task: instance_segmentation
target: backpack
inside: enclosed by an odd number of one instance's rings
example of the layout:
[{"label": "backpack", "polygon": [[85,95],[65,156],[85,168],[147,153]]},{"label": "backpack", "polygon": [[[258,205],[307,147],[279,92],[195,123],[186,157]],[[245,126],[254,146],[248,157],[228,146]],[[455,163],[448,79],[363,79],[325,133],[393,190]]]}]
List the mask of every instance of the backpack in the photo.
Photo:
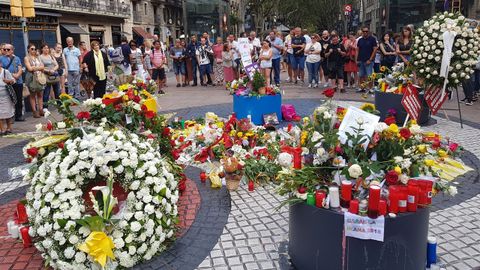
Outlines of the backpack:
[{"label": "backpack", "polygon": [[114,63],[115,64],[119,64],[123,62],[124,60],[124,58],[122,50],[122,46],[120,46],[114,49],[115,50],[110,51],[109,55],[110,57],[110,62]]}]

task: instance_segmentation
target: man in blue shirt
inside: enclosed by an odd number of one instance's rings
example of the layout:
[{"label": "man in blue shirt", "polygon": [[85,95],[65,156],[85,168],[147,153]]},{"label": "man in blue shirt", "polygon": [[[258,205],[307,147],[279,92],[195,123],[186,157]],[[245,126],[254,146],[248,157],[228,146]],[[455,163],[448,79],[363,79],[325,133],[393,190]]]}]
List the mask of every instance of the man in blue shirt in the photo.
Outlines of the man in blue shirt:
[{"label": "man in blue shirt", "polygon": [[[196,51],[199,46],[199,44],[197,41],[197,36],[192,34],[191,38],[191,42],[188,44],[187,49],[187,56],[190,58],[192,66],[192,74],[193,82],[192,86],[197,86],[197,70],[199,70],[199,68],[196,56]],[[203,79],[204,78],[200,77],[200,82],[203,86]]]},{"label": "man in blue shirt", "polygon": [[80,58],[81,54],[79,49],[74,46],[74,41],[72,37],[67,37],[66,42],[67,42],[67,46],[63,51],[66,60],[68,71],[67,75],[68,85],[68,91],[70,95],[78,99],[80,95],[80,63],[81,65]]},{"label": "man in blue shirt", "polygon": [[[274,77],[273,75],[274,79],[270,81],[274,81],[277,86],[280,84],[280,67],[281,57],[284,46],[283,42],[280,38],[276,37],[276,35],[275,31],[270,31],[268,38],[271,44],[273,54],[272,55],[272,66]],[[272,73],[269,75],[272,76]]]},{"label": "man in blue shirt", "polygon": [[[362,37],[358,39],[357,44],[358,49],[357,50],[357,64],[359,68],[360,85],[363,85],[363,83],[373,72],[373,67],[376,53],[377,49],[377,41],[374,37],[370,35],[368,27],[362,27]],[[364,92],[366,89],[360,89],[356,92]]]},{"label": "man in blue shirt", "polygon": [[2,56],[0,56],[0,62],[3,68],[8,69],[14,78],[16,82],[12,86],[15,91],[17,99],[17,103],[15,105],[15,121],[25,121],[25,118],[23,116],[23,95],[22,66],[20,58],[14,54],[14,46],[10,44],[4,44],[2,51]]}]

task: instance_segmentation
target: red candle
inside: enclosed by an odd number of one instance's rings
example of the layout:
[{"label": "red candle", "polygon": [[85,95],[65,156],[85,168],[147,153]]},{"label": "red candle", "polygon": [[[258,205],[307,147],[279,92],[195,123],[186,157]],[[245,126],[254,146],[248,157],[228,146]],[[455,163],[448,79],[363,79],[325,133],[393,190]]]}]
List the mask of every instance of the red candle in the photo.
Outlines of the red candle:
[{"label": "red candle", "polygon": [[397,186],[390,186],[389,189],[389,212],[397,214],[399,210],[399,196],[400,194]]},{"label": "red candle", "polygon": [[428,198],[426,197],[428,196],[427,193],[428,193],[426,183],[424,180],[414,180],[410,179],[409,182],[412,181],[416,181],[417,184],[419,188],[418,199],[418,205],[426,205],[427,203]]},{"label": "red candle", "polygon": [[298,148],[294,148],[293,152],[293,156],[294,160],[293,159],[294,165],[294,169],[301,169],[302,167],[302,163],[301,165],[302,156],[301,158],[302,151],[301,147],[296,147]]},{"label": "red candle", "polygon": [[20,234],[23,242],[24,248],[27,248],[32,246],[32,243],[31,238],[28,232],[29,232],[29,226],[24,226],[20,228]]},{"label": "red candle", "polygon": [[352,192],[352,182],[347,180],[345,180],[341,182],[341,197],[340,201],[341,207],[345,208],[349,208],[350,200],[351,202]]},{"label": "red candle", "polygon": [[367,214],[369,217],[374,219],[378,217],[379,211],[379,205],[381,188],[377,185],[371,185],[369,189],[368,209],[368,214]]},{"label": "red candle", "polygon": [[417,210],[418,199],[419,189],[418,185],[414,182],[410,182],[409,180],[408,187],[407,207],[407,208],[409,212],[416,212]]},{"label": "red candle", "polygon": [[248,190],[250,191],[254,191],[254,182],[251,180],[249,180],[248,185]]},{"label": "red candle", "polygon": [[19,202],[18,204],[17,202],[17,212],[18,220],[19,224],[22,224],[28,222],[28,217],[26,211],[25,205],[23,203]]},{"label": "red candle", "polygon": [[354,199],[350,201],[349,210],[349,212],[354,214],[358,214],[359,206],[359,201],[355,199]]},{"label": "red candle", "polygon": [[317,190],[315,194],[315,203],[316,207],[320,208],[324,207],[323,206],[326,195],[324,191]]},{"label": "red candle", "polygon": [[429,180],[426,180],[425,188],[427,196],[426,204],[429,205],[432,203],[432,194],[433,186],[433,182]]},{"label": "red candle", "polygon": [[401,186],[399,187],[400,191],[399,201],[398,208],[399,212],[402,213],[407,211],[407,204],[408,188],[405,186]]},{"label": "red candle", "polygon": [[379,203],[379,207],[378,211],[380,216],[385,216],[387,212],[387,204],[386,200],[382,199],[380,199]]},{"label": "red candle", "polygon": [[202,171],[200,174],[200,179],[203,184],[204,182],[205,184],[207,177],[206,173]]}]

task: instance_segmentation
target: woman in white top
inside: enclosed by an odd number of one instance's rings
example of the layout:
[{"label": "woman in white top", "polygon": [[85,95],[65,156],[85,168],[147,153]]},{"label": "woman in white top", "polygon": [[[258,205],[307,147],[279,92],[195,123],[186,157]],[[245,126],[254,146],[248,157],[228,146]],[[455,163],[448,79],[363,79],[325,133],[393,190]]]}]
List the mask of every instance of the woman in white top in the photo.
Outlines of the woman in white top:
[{"label": "woman in white top", "polygon": [[[1,67],[0,64],[0,136],[12,133],[12,119],[15,113],[15,109],[14,104],[11,99],[6,89],[6,84],[13,84],[15,81],[13,77],[8,70]],[[4,127],[3,122],[7,123],[5,129]]]},{"label": "woman in white top", "polygon": [[270,84],[270,75],[272,67],[272,59],[273,53],[271,48],[270,47],[270,42],[266,40],[264,40],[262,44],[262,47],[260,51],[259,57],[261,72],[264,76],[266,80],[266,85],[269,86]]},{"label": "woman in white top", "polygon": [[318,42],[320,38],[318,34],[316,34],[311,36],[311,41],[313,42],[307,44],[305,50],[306,60],[306,64],[309,75],[308,78],[309,85],[308,86],[309,88],[314,87],[318,87],[319,79],[319,70],[321,57],[320,55],[322,47],[320,43]]}]

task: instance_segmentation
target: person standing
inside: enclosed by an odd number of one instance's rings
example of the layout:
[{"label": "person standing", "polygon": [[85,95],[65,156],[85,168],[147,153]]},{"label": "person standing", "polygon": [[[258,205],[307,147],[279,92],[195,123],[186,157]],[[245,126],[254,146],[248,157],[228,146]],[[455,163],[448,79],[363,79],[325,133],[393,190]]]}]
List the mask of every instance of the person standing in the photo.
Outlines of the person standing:
[{"label": "person standing", "polygon": [[[196,51],[198,47],[197,37],[198,36],[195,35],[191,36],[191,42],[188,44],[187,49],[187,55],[189,58],[191,62],[192,70],[192,78],[193,82],[192,86],[197,86],[197,70],[199,70],[199,68],[196,56]],[[200,78],[200,83],[203,84],[203,78]]]},{"label": "person standing", "polygon": [[81,54],[80,59],[80,63],[83,63],[83,60],[84,56],[90,51],[87,48],[86,43],[84,41],[80,41],[82,42],[79,42],[79,49]]},{"label": "person standing", "polygon": [[152,80],[156,81],[158,88],[158,93],[160,94],[164,94],[166,93],[162,90],[163,84],[163,82],[166,76],[165,77],[165,72],[164,65],[166,58],[164,53],[161,47],[160,41],[156,40],[155,40],[153,44],[154,46],[154,50],[153,48],[150,58],[151,56],[152,70]]},{"label": "person standing", "polygon": [[322,46],[318,41],[320,38],[318,34],[314,34],[311,38],[311,43],[306,45],[305,54],[307,55],[306,60],[306,64],[308,72],[308,78],[309,88],[314,87],[314,88],[318,87],[319,79],[319,70],[321,57],[320,56],[322,50]]},{"label": "person standing", "polygon": [[303,29],[302,32],[303,35],[306,41],[306,43],[307,45],[311,43],[312,41],[312,40],[309,34],[308,35],[308,31],[307,29]]},{"label": "person standing", "polygon": [[67,71],[68,91],[70,95],[78,99],[80,95],[80,59],[81,54],[80,50],[73,45],[74,41],[72,37],[67,37],[66,42],[67,42],[67,46],[63,51],[67,64]]},{"label": "person standing", "polygon": [[338,79],[338,88],[342,93],[345,92],[344,87],[344,59],[347,54],[344,46],[340,42],[338,34],[335,32],[331,32],[331,42],[327,48],[325,55],[328,60],[328,67],[329,71],[330,83],[332,87],[337,88],[336,85]]},{"label": "person standing", "polygon": [[[370,35],[368,27],[362,27],[362,37],[358,39],[357,46],[358,49],[356,58],[357,60],[357,64],[359,68],[360,86],[363,87],[363,83],[373,72],[373,67],[377,49],[377,41],[374,37]],[[356,91],[359,92],[365,92],[365,89],[361,88]]]},{"label": "person standing", "polygon": [[216,42],[217,43],[212,46],[212,49],[214,57],[214,68],[215,80],[215,84],[223,84],[224,80],[224,73],[222,55],[224,44],[223,45],[223,40],[221,37],[217,37]]},{"label": "person standing", "polygon": [[134,72],[136,78],[143,80],[145,79],[144,72],[145,74],[145,69],[144,67],[142,53],[140,48],[138,48],[137,43],[133,40],[132,39],[129,43],[130,49],[130,59],[132,67],[132,72]]},{"label": "person standing", "polygon": [[289,35],[288,34],[285,38],[285,42],[284,42],[286,50],[285,54],[286,54],[287,64],[288,78],[284,81],[289,82],[293,82],[293,73],[292,66],[293,50],[291,41],[294,35],[294,29],[291,29]]},{"label": "person standing", "polygon": [[152,47],[152,43],[150,39],[145,39],[144,44],[143,56],[145,68],[148,74],[148,77],[151,78],[152,74],[152,70],[151,57]]},{"label": "person standing", "polygon": [[60,81],[59,81],[61,93],[65,93],[65,75],[67,68],[66,69],[67,66],[65,58],[62,51],[62,47],[60,43],[57,43],[55,46],[54,53],[53,51],[53,56],[57,62],[58,66],[58,70],[57,71],[60,77]]},{"label": "person standing", "polygon": [[234,62],[233,67],[235,74],[235,78],[239,79],[239,75],[241,67],[241,61],[240,54],[238,48],[238,43],[235,39],[235,36],[231,34],[228,37],[228,41],[230,45],[230,50],[233,51],[233,60]]},{"label": "person standing", "polygon": [[2,51],[3,55],[0,58],[1,66],[5,69],[9,71],[15,81],[12,86],[15,91],[17,102],[15,105],[15,121],[25,121],[23,114],[23,84],[22,73],[23,73],[21,61],[19,57],[14,54],[14,46],[8,43],[3,45]]},{"label": "person standing", "polygon": [[[24,62],[27,72],[25,78],[25,82],[27,86],[30,93],[29,98],[30,103],[34,118],[39,118],[44,115],[43,110],[43,91],[46,83],[43,79],[39,80],[42,76],[44,79],[43,72],[44,68],[43,64],[38,57],[35,45],[29,44],[27,48],[29,54],[24,58]],[[73,45],[73,39],[72,42]]]},{"label": "person standing", "polygon": [[392,43],[389,33],[386,33],[382,36],[381,41],[379,46],[382,56],[381,65],[386,67],[390,70],[392,68],[395,62],[396,56],[396,47],[395,43]]},{"label": "person standing", "polygon": [[399,63],[403,63],[408,66],[411,57],[410,54],[411,48],[413,44],[412,35],[412,31],[410,27],[406,26],[402,28],[402,34],[396,46],[396,52],[398,57],[398,61]]},{"label": "person standing", "polygon": [[[196,52],[197,61],[198,61],[200,68],[200,75],[203,80],[207,80],[206,76],[207,76],[212,73],[211,67],[212,68],[209,57],[209,54],[213,54],[211,47],[210,47],[206,44],[206,40],[207,41],[205,37],[201,37],[201,43],[199,47]],[[207,81],[207,84],[202,84],[202,86],[207,86],[205,85],[209,84],[213,85],[213,83]]]},{"label": "person standing", "polygon": [[271,48],[270,47],[270,42],[266,40],[264,40],[262,44],[262,47],[259,54],[259,58],[261,71],[266,80],[266,85],[269,86],[270,84],[270,76],[272,68],[272,61],[273,53]]},{"label": "person standing", "polygon": [[[0,79],[1,77],[0,84],[0,136],[6,135],[12,133],[12,120],[15,113],[15,107],[6,89],[6,85],[11,85],[15,83],[15,79],[9,71],[10,70],[0,67]],[[6,127],[3,126],[5,122]],[[4,46],[2,50],[6,47]]]},{"label": "person standing", "polygon": [[[272,58],[272,65],[273,81],[277,87],[280,83],[280,78],[282,54],[284,46],[283,41],[276,35],[275,31],[270,31],[268,38],[270,42],[273,55]],[[272,81],[272,78],[271,80],[272,74],[270,77],[270,81]]]},{"label": "person standing", "polygon": [[51,96],[53,89],[53,98],[58,99],[60,95],[59,75],[57,71],[58,70],[58,66],[57,62],[50,52],[50,47],[46,44],[41,45],[41,55],[38,57],[43,64],[44,68],[43,72],[44,72],[47,79],[47,82],[43,91],[43,107],[46,108],[48,107],[48,102]]},{"label": "person standing", "polygon": [[88,73],[90,77],[94,79],[95,83],[93,90],[94,98],[102,98],[106,91],[106,81],[107,83],[106,73],[110,64],[107,56],[104,52],[100,50],[100,45],[98,41],[91,41],[91,48],[93,49],[84,56],[83,63],[87,66],[84,70]]},{"label": "person standing", "polygon": [[347,57],[345,66],[345,70],[347,77],[346,79],[347,87],[350,86],[354,88],[355,88],[358,83],[358,69],[356,55],[357,57],[357,48],[356,44],[357,44],[356,38],[353,32],[349,33],[348,38],[345,42],[345,48],[347,53]]},{"label": "person standing", "polygon": [[292,67],[294,78],[294,83],[297,84],[299,79],[303,82],[304,80],[305,57],[304,51],[305,53],[306,40],[304,36],[302,35],[301,28],[297,27],[294,31],[295,35],[291,40],[293,51],[292,63]]},{"label": "person standing", "polygon": [[170,57],[172,58],[173,62],[173,67],[176,78],[177,83],[176,87],[180,87],[181,86],[185,87],[186,86],[185,77],[185,57],[186,53],[185,49],[181,45],[181,41],[178,39],[175,40],[175,45],[170,51]]},{"label": "person standing", "polygon": [[233,52],[230,47],[232,46],[228,43],[224,43],[223,47],[222,58],[222,64],[224,71],[223,70],[224,76],[224,81],[227,82],[231,82],[235,79],[235,75],[233,67],[234,61],[233,63],[234,55],[233,57]]},{"label": "person standing", "polygon": [[325,53],[327,50],[327,48],[330,43],[330,33],[326,30],[324,30],[321,37],[319,42],[322,47],[322,51],[319,56],[323,59],[320,62],[320,79],[323,83],[323,87],[328,87],[328,73],[327,58],[325,57]]},{"label": "person standing", "polygon": [[249,37],[249,42],[251,46],[252,56],[252,61],[254,61],[257,59],[259,59],[259,53],[262,47],[262,45],[259,38],[258,39],[255,31],[251,31]]},{"label": "person standing", "polygon": [[122,70],[123,71],[123,75],[130,76],[132,73],[132,68],[131,49],[129,43],[128,45],[128,40],[126,36],[122,36],[120,48],[123,58],[119,66]]}]

